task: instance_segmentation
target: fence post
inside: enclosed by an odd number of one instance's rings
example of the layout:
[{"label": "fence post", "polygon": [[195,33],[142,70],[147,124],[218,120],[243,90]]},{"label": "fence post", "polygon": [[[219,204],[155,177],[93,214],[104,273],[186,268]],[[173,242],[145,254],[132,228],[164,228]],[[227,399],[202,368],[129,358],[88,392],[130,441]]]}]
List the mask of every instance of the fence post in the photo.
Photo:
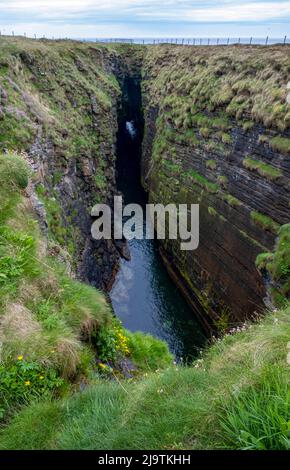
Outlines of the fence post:
[{"label": "fence post", "polygon": [[200,38],[200,45],[202,45],[202,38]]},{"label": "fence post", "polygon": [[284,46],[286,43],[287,36],[285,34],[284,41]]},{"label": "fence post", "polygon": [[195,45],[195,41],[196,41],[194,37],[193,41],[193,45]]},{"label": "fence post", "polygon": [[252,36],[250,39],[250,46],[252,43]]},{"label": "fence post", "polygon": [[217,38],[217,45],[219,45],[219,38]]},{"label": "fence post", "polygon": [[268,43],[268,37],[267,35],[265,45],[269,44]]},{"label": "fence post", "polygon": [[227,40],[227,45],[229,45],[229,37]]},{"label": "fence post", "polygon": [[210,39],[208,37],[208,46],[210,43]]},{"label": "fence post", "polygon": [[238,40],[238,44],[240,44],[240,37]]}]

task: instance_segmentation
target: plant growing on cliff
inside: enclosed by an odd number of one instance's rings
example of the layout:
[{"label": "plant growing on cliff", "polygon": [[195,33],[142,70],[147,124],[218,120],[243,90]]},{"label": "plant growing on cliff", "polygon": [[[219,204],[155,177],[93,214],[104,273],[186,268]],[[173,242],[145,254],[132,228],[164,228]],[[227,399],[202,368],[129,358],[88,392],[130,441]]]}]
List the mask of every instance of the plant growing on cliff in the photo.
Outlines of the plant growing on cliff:
[{"label": "plant growing on cliff", "polygon": [[109,362],[114,364],[119,356],[129,355],[130,351],[128,344],[128,339],[125,330],[122,328],[121,323],[118,319],[114,318],[110,326],[101,327],[97,334],[93,335],[93,339],[95,343],[97,351],[97,355],[99,359],[103,362]]},{"label": "plant growing on cliff", "polygon": [[270,140],[270,146],[275,150],[283,154],[288,155],[290,154],[290,139],[285,137],[276,136]]},{"label": "plant growing on cliff", "polygon": [[278,237],[275,249],[273,253],[262,253],[257,256],[256,263],[257,268],[261,271],[266,271],[270,274],[272,285],[271,293],[274,302],[279,307],[287,305],[288,300],[290,296],[290,224],[282,225],[278,233]]},{"label": "plant growing on cliff", "polygon": [[12,360],[4,365],[0,365],[0,407],[3,411],[9,409],[9,407],[28,403],[34,399],[47,398],[52,395],[58,393],[64,384],[64,380],[60,378],[54,369],[45,367],[38,363],[22,356],[18,355],[16,359]]},{"label": "plant growing on cliff", "polygon": [[268,230],[275,234],[278,233],[278,232],[280,225],[276,222],[270,217],[264,214],[260,213],[256,211],[252,211],[250,215],[252,220],[259,226],[264,230]]},{"label": "plant growing on cliff", "polygon": [[283,174],[281,170],[273,166],[252,158],[250,157],[246,157],[243,161],[243,166],[246,168],[250,170],[255,170],[262,176],[270,180],[275,180],[281,177]]}]

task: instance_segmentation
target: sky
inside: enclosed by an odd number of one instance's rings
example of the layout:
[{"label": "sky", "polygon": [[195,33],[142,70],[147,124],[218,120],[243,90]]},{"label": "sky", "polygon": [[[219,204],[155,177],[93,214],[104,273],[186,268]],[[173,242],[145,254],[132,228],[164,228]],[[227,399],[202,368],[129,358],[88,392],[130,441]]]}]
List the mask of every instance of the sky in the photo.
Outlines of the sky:
[{"label": "sky", "polygon": [[3,34],[22,34],[53,37],[90,38],[118,37],[116,38],[159,37],[265,37],[280,38],[286,35],[290,36],[290,0],[188,0],[41,0],[0,0],[0,29]]}]

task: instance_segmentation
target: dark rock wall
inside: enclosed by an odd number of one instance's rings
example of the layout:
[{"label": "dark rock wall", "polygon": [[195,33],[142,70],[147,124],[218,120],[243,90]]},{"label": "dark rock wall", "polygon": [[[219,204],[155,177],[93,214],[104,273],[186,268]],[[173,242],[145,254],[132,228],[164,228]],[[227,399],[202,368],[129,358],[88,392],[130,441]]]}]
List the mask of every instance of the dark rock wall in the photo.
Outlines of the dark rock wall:
[{"label": "dark rock wall", "polygon": [[[188,138],[183,138],[187,131],[174,120],[174,110],[169,109],[166,93],[158,92],[161,79],[165,69],[170,70],[170,59],[167,54],[161,52],[155,60],[150,57],[145,59],[143,88],[145,109],[145,135],[143,145],[142,172],[143,183],[149,194],[150,201],[156,203],[177,203],[200,204],[200,244],[196,251],[180,251],[180,241],[165,240],[161,245],[166,261],[182,279],[188,294],[198,298],[210,320],[218,321],[222,317],[231,324],[236,324],[264,308],[264,301],[267,295],[265,281],[255,267],[255,260],[259,253],[273,250],[280,225],[289,222],[290,214],[289,202],[290,154],[274,150],[270,144],[272,137],[279,136],[289,141],[289,129],[279,130],[267,127],[247,115],[245,119],[250,125],[244,125],[242,118],[226,116],[228,137],[220,144],[219,134],[214,131],[201,129],[194,117],[199,110],[188,111],[193,115]],[[213,109],[205,104],[202,110],[202,118],[214,123],[221,114],[221,108]],[[266,175],[259,169],[247,167],[247,158],[266,164]],[[182,97],[190,105],[191,88],[187,88]],[[172,85],[168,85],[169,95],[176,93]]]}]

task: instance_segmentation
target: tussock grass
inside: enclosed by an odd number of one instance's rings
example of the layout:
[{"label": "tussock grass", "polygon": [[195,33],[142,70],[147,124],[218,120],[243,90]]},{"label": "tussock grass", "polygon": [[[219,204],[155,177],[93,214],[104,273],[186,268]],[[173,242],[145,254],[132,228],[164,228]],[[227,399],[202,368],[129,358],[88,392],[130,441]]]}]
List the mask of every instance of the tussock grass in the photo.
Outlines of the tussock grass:
[{"label": "tussock grass", "polygon": [[281,170],[270,165],[250,157],[246,157],[243,161],[243,166],[248,169],[257,171],[260,175],[271,181],[271,180],[275,180],[283,176],[283,174]]},{"label": "tussock grass", "polygon": [[212,449],[221,448],[244,449],[285,449],[289,447],[289,436],[286,428],[289,417],[289,408],[287,404],[287,371],[286,356],[290,330],[288,310],[266,315],[264,319],[232,335],[226,335],[224,339],[211,346],[202,358],[189,367],[169,366],[155,373],[149,372],[135,382],[131,380],[120,383],[109,382],[99,383],[85,391],[63,401],[33,405],[22,411],[0,434],[0,449],[7,449],[169,449]]},{"label": "tussock grass", "polygon": [[90,341],[91,335],[111,320],[111,311],[104,296],[93,288],[70,278],[67,274],[65,268],[55,259],[48,257],[39,231],[23,192],[28,183],[29,172],[25,161],[19,156],[8,154],[0,156],[0,199],[1,209],[0,232],[0,321],[1,361],[5,363],[20,355],[47,366],[55,368],[62,376],[69,377],[75,375],[81,362],[83,346],[81,339]]},{"label": "tussock grass", "polygon": [[255,224],[262,228],[262,229],[271,231],[272,233],[277,234],[280,227],[281,226],[270,217],[266,215],[256,211],[252,211],[250,215]]},{"label": "tussock grass", "polygon": [[290,154],[290,139],[288,138],[278,136],[273,138],[270,141],[270,145],[273,149],[278,151],[283,154],[288,155]]}]

